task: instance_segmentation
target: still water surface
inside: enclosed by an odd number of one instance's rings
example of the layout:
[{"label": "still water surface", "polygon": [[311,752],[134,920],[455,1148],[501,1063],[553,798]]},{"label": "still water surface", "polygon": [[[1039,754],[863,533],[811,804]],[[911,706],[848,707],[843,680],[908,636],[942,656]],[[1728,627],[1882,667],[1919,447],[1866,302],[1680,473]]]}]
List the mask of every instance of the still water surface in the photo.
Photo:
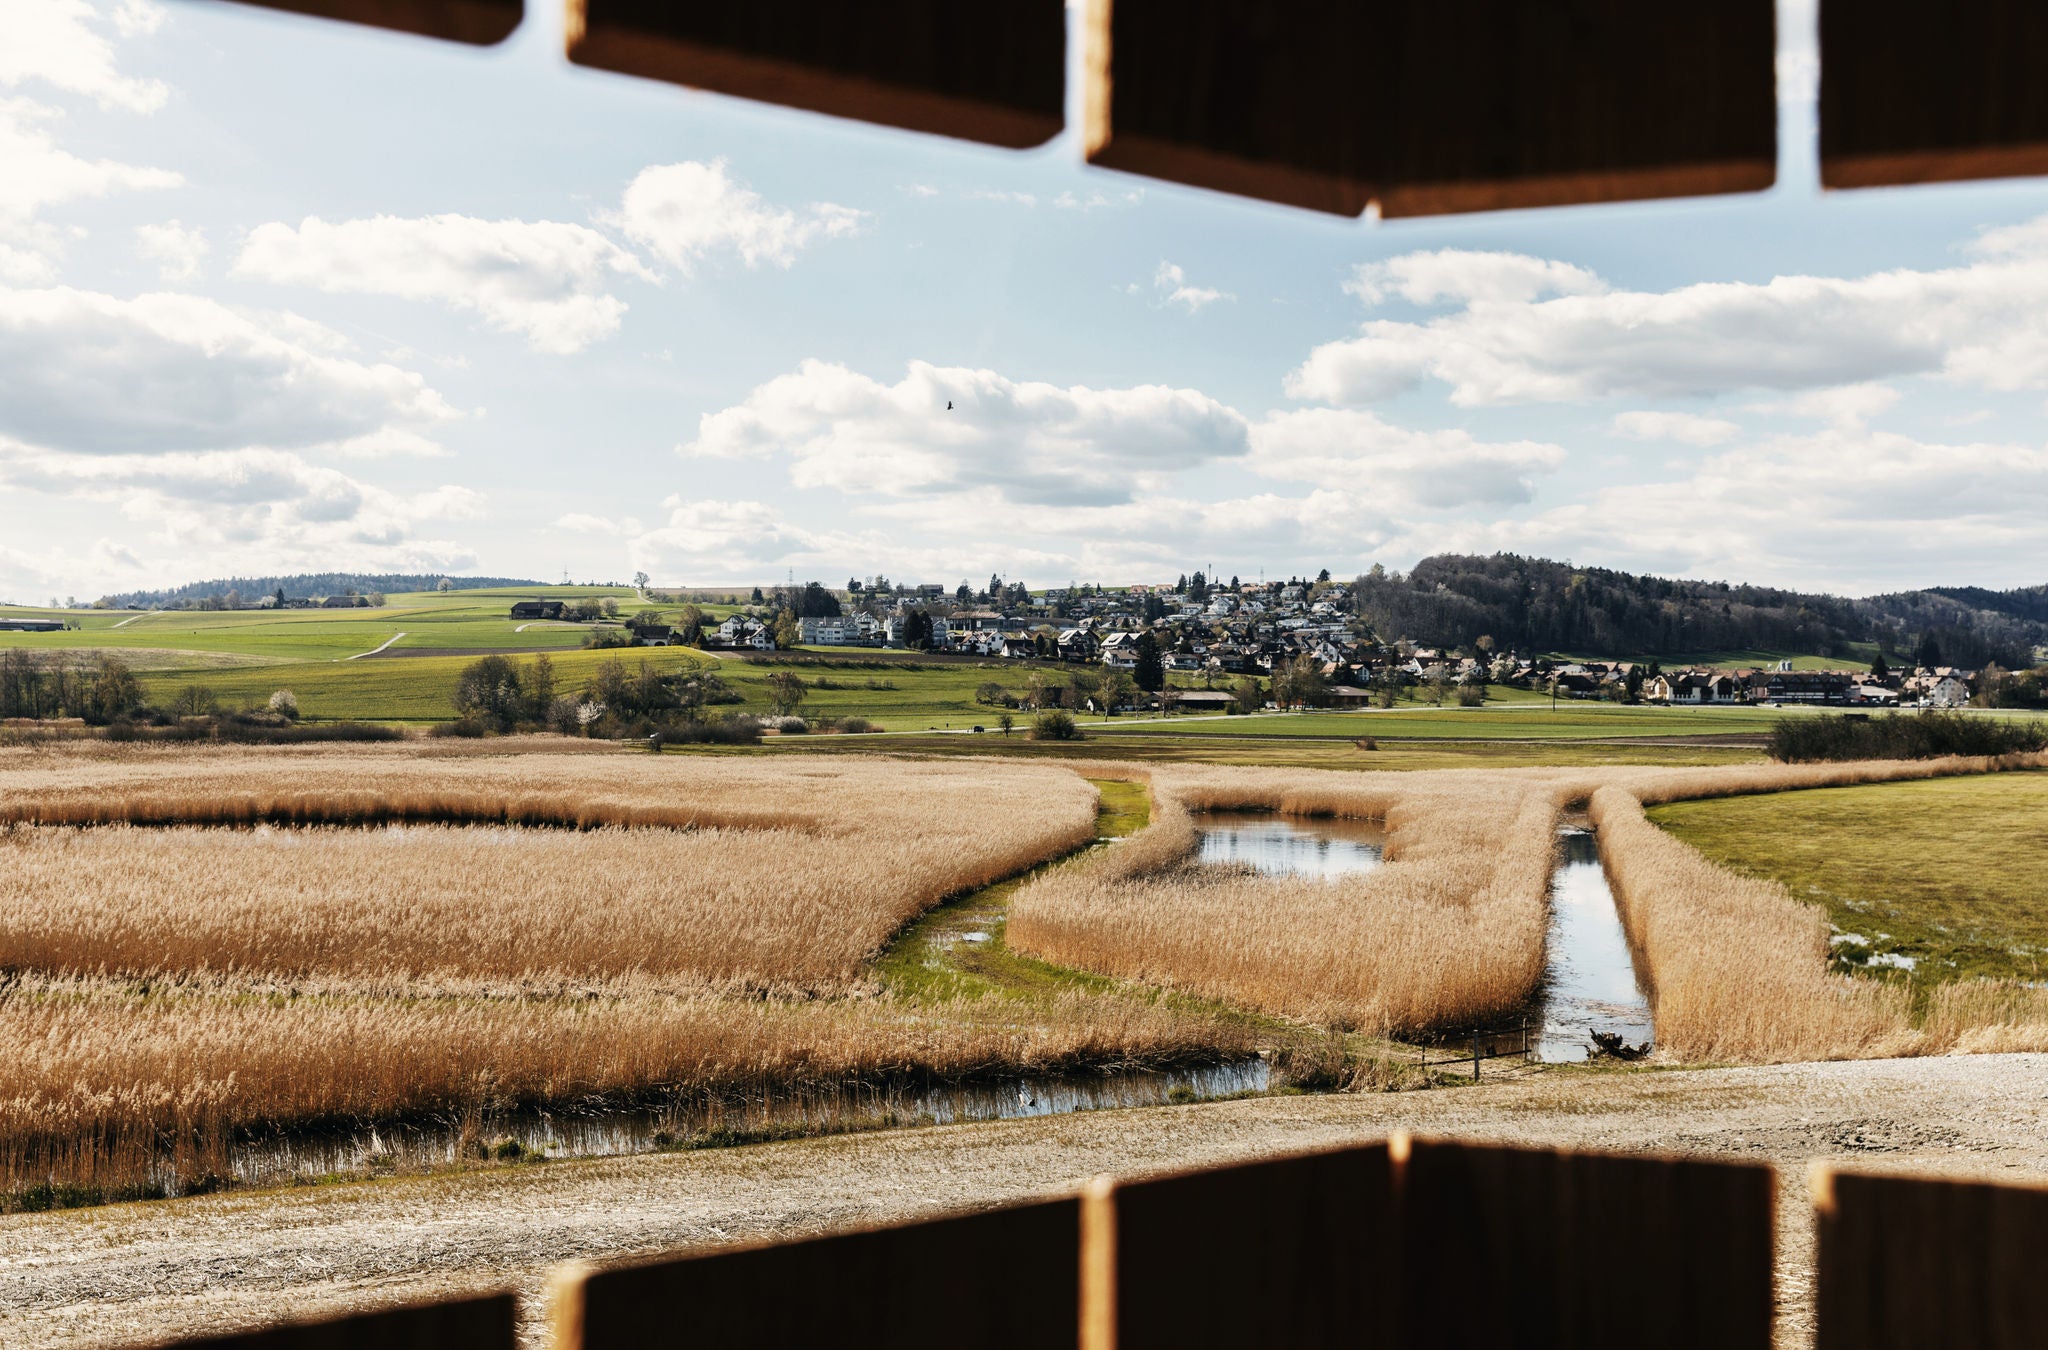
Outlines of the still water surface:
[{"label": "still water surface", "polygon": [[[1545,978],[1529,1017],[1539,1028],[1536,1057],[1547,1062],[1578,1062],[1590,1057],[1592,1030],[1617,1033],[1632,1045],[1651,1040],[1651,1019],[1591,831],[1575,826],[1562,831],[1560,861],[1553,878]],[[1197,812],[1203,863],[1245,863],[1270,874],[1330,877],[1373,870],[1383,864],[1384,828],[1376,822],[1282,816],[1271,812]]]}]

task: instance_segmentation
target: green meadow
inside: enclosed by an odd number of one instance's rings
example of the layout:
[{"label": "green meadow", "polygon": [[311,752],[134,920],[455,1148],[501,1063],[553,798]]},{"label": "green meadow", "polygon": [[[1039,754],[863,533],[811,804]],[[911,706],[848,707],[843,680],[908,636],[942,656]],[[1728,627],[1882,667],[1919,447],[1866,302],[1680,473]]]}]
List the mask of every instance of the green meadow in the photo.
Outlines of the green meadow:
[{"label": "green meadow", "polygon": [[[587,626],[509,618],[514,600],[613,597],[624,616],[649,606],[626,587],[542,587],[396,594],[374,608],[258,611],[56,611],[11,607],[2,612],[64,617],[80,627],[55,634],[0,633],[0,645],[65,650],[114,649],[126,655],[154,702],[167,703],[182,689],[201,685],[226,707],[261,705],[277,689],[290,688],[306,718],[424,724],[452,717],[452,692],[462,669],[483,654],[502,653],[523,661],[544,650],[555,663],[558,688],[574,693],[604,660],[645,661],[663,672],[711,665],[744,696],[741,711],[768,711],[767,678],[778,669],[795,669],[812,687],[800,711],[810,716],[861,717],[904,737],[985,728],[993,742],[1002,709],[976,701],[976,688],[992,680],[1021,697],[1034,669],[1014,662],[934,660],[900,652],[817,648],[781,659],[669,649],[583,649]],[[1338,753],[1350,754],[1352,740],[1477,744],[1755,738],[1780,711],[1742,708],[1668,709],[1550,699],[1539,691],[1492,689],[1483,707],[1432,706],[1418,697],[1388,708],[1225,715],[1217,713],[1080,719],[1091,742],[1111,734],[1135,756],[1161,741],[1226,746],[1233,742],[1340,742]],[[1029,712],[1012,711],[1019,730],[1030,723]],[[664,618],[675,620],[679,606],[657,605]],[[731,611],[729,606],[706,606],[714,620]]]}]

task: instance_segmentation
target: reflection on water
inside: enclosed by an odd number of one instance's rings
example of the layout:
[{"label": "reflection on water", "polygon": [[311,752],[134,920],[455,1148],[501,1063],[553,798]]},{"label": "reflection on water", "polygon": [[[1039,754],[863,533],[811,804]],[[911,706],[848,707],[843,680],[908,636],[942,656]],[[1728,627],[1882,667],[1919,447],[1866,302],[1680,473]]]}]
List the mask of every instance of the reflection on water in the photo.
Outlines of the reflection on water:
[{"label": "reflection on water", "polygon": [[1632,1045],[1652,1039],[1652,1019],[1648,1002],[1637,980],[1630,953],[1592,833],[1570,827],[1562,833],[1563,858],[1554,876],[1538,1058],[1551,1062],[1578,1062],[1590,1057],[1592,1030],[1617,1033]]},{"label": "reflection on water", "polygon": [[[1546,945],[1546,974],[1530,1019],[1538,1028],[1534,1055],[1545,1062],[1578,1062],[1591,1056],[1591,1032],[1616,1033],[1633,1046],[1653,1038],[1649,1004],[1636,979],[1632,959],[1591,831],[1571,826],[1562,832],[1562,858],[1553,877],[1551,922]],[[1203,863],[1241,862],[1267,873],[1328,877],[1380,867],[1385,832],[1379,823],[1329,818],[1288,817],[1270,813],[1213,811],[1196,814]]]},{"label": "reflection on water", "polygon": [[1381,865],[1385,831],[1380,822],[1322,817],[1307,819],[1264,812],[1210,811],[1195,813],[1194,821],[1201,835],[1200,861],[1206,863],[1247,863],[1261,872],[1325,877],[1375,869]]},{"label": "reflection on water", "polygon": [[[1227,1064],[1183,1069],[1028,1078],[967,1085],[908,1088],[857,1087],[737,1102],[697,1102],[658,1109],[521,1111],[491,1114],[470,1135],[488,1144],[516,1140],[522,1152],[556,1158],[620,1156],[698,1141],[827,1132],[882,1126],[1002,1119],[1199,1100],[1268,1088],[1270,1066],[1261,1058]],[[255,1140],[236,1147],[231,1163],[237,1181],[270,1184],[392,1166],[409,1169],[455,1162],[464,1137],[456,1122],[427,1122]]]}]

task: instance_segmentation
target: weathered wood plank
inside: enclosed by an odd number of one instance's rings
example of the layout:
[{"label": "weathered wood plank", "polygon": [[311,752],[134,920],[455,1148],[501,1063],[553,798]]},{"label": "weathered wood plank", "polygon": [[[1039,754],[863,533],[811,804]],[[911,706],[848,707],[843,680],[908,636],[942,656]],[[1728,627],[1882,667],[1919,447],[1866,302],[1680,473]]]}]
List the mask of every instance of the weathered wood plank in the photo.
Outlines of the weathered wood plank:
[{"label": "weathered wood plank", "polygon": [[1820,12],[1820,139],[1822,183],[1829,187],[1864,187],[2048,173],[2048,22],[2048,7],[2037,0],[1953,0],[1936,6],[1909,0],[1824,0]]},{"label": "weathered wood plank", "polygon": [[513,1295],[504,1293],[389,1309],[230,1334],[161,1343],[162,1350],[514,1350],[516,1301]]},{"label": "weathered wood plank", "polygon": [[600,1268],[573,1267],[558,1274],[551,1292],[552,1350],[660,1350],[664,1347],[729,1345],[882,1350],[921,1338],[920,1327],[951,1341],[996,1350],[1053,1350],[1076,1344],[1079,1322],[1080,1201],[1068,1198],[919,1223]]},{"label": "weathered wood plank", "polygon": [[1638,0],[1290,0],[1089,0],[1085,144],[1091,163],[1351,216],[1375,201],[1390,216],[1753,190],[1769,186],[1775,177],[1774,11],[1771,0],[1722,0],[1709,4],[1643,4]]},{"label": "weathered wood plank", "polygon": [[576,63],[838,116],[1011,147],[1036,146],[1058,133],[1064,123],[1065,21],[1063,0],[746,0],[568,0],[568,53]]},{"label": "weathered wood plank", "polygon": [[1397,1139],[1402,1270],[1388,1294],[1401,1298],[1406,1347],[1571,1347],[1577,1350],[1636,1350],[1649,1345],[1671,1350],[1764,1350],[1771,1345],[1774,1173],[1766,1166],[1692,1160],[1586,1154]]},{"label": "weathered wood plank", "polygon": [[2048,1253],[2048,1189],[1823,1170],[1815,1174],[1818,1350],[1920,1350],[1932,1346],[1968,1347],[1972,1350],[2011,1350],[2041,1346],[2048,1323],[2048,1285],[2041,1276]]},{"label": "weathered wood plank", "polygon": [[239,0],[243,3],[317,17],[334,19],[477,45],[497,44],[515,30],[523,19],[523,0]]},{"label": "weathered wood plank", "polygon": [[1085,1197],[1083,1224],[1083,1350],[1145,1350],[1154,1347],[1273,1345],[1299,1350],[1398,1344],[1381,1312],[1393,1238],[1393,1192],[1386,1145],[1375,1144],[1146,1180],[1095,1183]]}]

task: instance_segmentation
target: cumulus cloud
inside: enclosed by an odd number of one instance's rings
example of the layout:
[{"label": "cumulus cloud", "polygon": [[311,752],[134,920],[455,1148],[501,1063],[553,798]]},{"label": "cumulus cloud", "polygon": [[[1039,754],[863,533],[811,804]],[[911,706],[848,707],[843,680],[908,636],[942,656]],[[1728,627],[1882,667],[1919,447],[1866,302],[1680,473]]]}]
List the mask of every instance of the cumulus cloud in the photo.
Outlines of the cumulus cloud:
[{"label": "cumulus cloud", "polygon": [[1608,288],[1594,273],[1567,263],[1510,253],[1448,249],[1413,253],[1357,266],[1343,289],[1371,307],[1394,297],[1422,307],[1441,303],[1528,302],[1549,295],[1598,295]]},{"label": "cumulus cloud", "polygon": [[1189,282],[1183,268],[1163,259],[1155,271],[1153,279],[1154,290],[1162,304],[1179,305],[1192,314],[1217,301],[1235,297],[1216,289],[1195,286]]},{"label": "cumulus cloud", "polygon": [[[1292,395],[1343,404],[1374,402],[1431,380],[1443,382],[1459,405],[1704,396],[1747,390],[1804,391],[1921,374],[1995,390],[2048,388],[2048,218],[1982,236],[1967,265],[1928,271],[1901,269],[1855,278],[1781,276],[1764,283],[1699,283],[1664,292],[1595,291],[1554,295],[1471,296],[1450,313],[1415,322],[1369,320],[1356,337],[1319,345],[1286,382]],[[1524,259],[1527,270],[1542,268],[1542,260]],[[1416,294],[1445,294],[1440,288],[1421,287]]]},{"label": "cumulus cloud", "polygon": [[765,263],[788,268],[800,252],[819,240],[857,234],[866,216],[861,211],[830,203],[816,203],[800,210],[775,205],[732,177],[723,158],[705,162],[684,162],[645,168],[626,189],[619,210],[604,221],[685,275],[707,257],[730,251],[751,268]]},{"label": "cumulus cloud", "polygon": [[1519,521],[1500,522],[1487,530],[1489,545],[1563,556],[1597,557],[1608,564],[1858,593],[1949,578],[1983,579],[1986,559],[2048,556],[2048,448],[1998,443],[1940,444],[1858,427],[1836,426],[1812,434],[1771,437],[1714,455],[1683,476],[1663,482],[1617,485]]},{"label": "cumulus cloud", "polygon": [[[65,92],[90,98],[102,107],[146,114],[163,107],[169,91],[161,81],[125,75],[118,67],[113,44],[101,27],[106,22],[86,0],[0,0],[0,31],[7,35],[0,47],[0,86],[16,86],[35,80]],[[152,32],[163,19],[162,7],[137,0],[123,0],[113,11],[111,23],[121,36],[130,37]]]},{"label": "cumulus cloud", "polygon": [[119,192],[175,187],[183,180],[173,172],[106,159],[86,160],[59,147],[48,127],[61,116],[56,109],[23,98],[0,98],[0,279],[20,282],[48,280],[55,276],[55,257],[63,244],[58,232],[39,217],[51,207]]},{"label": "cumulus cloud", "polygon": [[1709,447],[1727,442],[1741,434],[1740,425],[1730,421],[1673,411],[1637,410],[1617,414],[1612,420],[1612,427],[1617,434],[1634,440],[1672,442],[1699,447]]},{"label": "cumulus cloud", "polygon": [[604,289],[617,276],[651,277],[635,257],[590,227],[552,221],[484,220],[453,213],[423,218],[379,217],[333,223],[309,216],[296,227],[275,221],[252,230],[234,266],[235,274],[277,283],[308,286],[331,293],[366,293],[433,302],[479,314],[490,327],[524,336],[535,349],[553,353],[573,353],[616,331],[627,305]]},{"label": "cumulus cloud", "polygon": [[190,281],[198,277],[202,260],[210,250],[203,231],[197,227],[186,227],[176,220],[138,226],[135,231],[137,253],[145,259],[156,263],[163,279],[168,282]]},{"label": "cumulus cloud", "polygon": [[702,417],[696,439],[680,448],[686,456],[708,458],[788,457],[796,485],[897,495],[931,494],[987,486],[1014,500],[1050,503],[1122,501],[1177,471],[1244,453],[1248,445],[1245,418],[1199,391],[1154,385],[1104,390],[1011,380],[992,371],[912,363],[904,379],[890,385],[832,363],[813,360],[756,388],[742,403]]},{"label": "cumulus cloud", "polygon": [[447,419],[455,413],[418,375],[387,364],[361,362],[342,354],[338,336],[294,317],[237,311],[207,298],[158,292],[129,299],[60,287],[0,291],[0,370],[6,371],[6,397],[0,400],[0,433],[54,449],[104,453],[234,448],[251,445],[304,448]]},{"label": "cumulus cloud", "polygon": [[1483,442],[1461,429],[1426,430],[1395,426],[1363,410],[1309,409],[1272,415],[1252,428],[1249,467],[1262,476],[1338,486],[1356,495],[1373,497],[1385,508],[1435,510],[1477,505],[1506,506],[1532,501],[1538,477],[1555,471],[1567,457],[1558,445],[1530,441]]},{"label": "cumulus cloud", "polygon": [[1861,384],[1809,392],[1781,402],[1762,405],[1763,410],[1823,421],[1844,429],[1860,428],[1871,419],[1887,411],[1900,400],[1899,390],[1880,384]]},{"label": "cumulus cloud", "polygon": [[788,522],[767,504],[757,500],[687,499],[673,495],[662,504],[670,513],[666,523],[633,539],[628,550],[635,564],[647,570],[673,576],[702,576],[708,568],[716,571],[720,579],[758,576],[761,569],[815,547],[821,540],[817,534]]},{"label": "cumulus cloud", "polygon": [[[209,563],[218,557],[295,559],[408,556],[423,545],[414,535],[427,522],[474,518],[482,506],[480,494],[456,484],[400,494],[286,452],[256,449],[141,455],[92,456],[51,451],[0,439],[0,482],[11,490],[107,503],[135,522],[162,549],[190,555],[204,550]],[[446,553],[447,541],[432,541],[430,552]]]}]

